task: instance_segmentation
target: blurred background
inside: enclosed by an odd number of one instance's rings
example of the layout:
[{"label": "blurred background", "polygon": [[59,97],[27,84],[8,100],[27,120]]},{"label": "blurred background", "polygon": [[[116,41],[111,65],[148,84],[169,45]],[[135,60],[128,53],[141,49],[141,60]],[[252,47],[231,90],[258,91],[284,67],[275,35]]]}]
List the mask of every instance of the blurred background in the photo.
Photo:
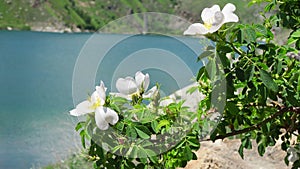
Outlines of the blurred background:
[{"label": "blurred background", "polygon": [[0,0],[0,29],[10,29],[25,30],[75,32],[82,31],[95,31],[97,30],[109,22],[124,16],[135,13],[148,12],[158,12],[172,14],[182,17],[191,22],[200,21],[201,10],[202,11],[204,7],[209,7],[214,4],[218,4],[222,7],[229,2],[234,3],[237,7],[236,13],[242,18],[240,22],[247,23],[258,20],[258,14],[263,8],[258,6],[252,7],[248,7],[249,0],[215,0],[211,1],[197,0]]}]

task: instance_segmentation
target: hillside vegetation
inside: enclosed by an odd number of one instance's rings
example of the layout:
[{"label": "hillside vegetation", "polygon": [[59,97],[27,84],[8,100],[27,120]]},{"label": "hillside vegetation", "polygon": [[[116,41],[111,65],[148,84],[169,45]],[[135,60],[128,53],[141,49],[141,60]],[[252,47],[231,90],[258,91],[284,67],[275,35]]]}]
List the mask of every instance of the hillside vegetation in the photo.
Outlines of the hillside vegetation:
[{"label": "hillside vegetation", "polygon": [[[224,7],[226,1],[219,0],[211,1],[185,0],[0,0],[0,29],[34,30],[40,30],[47,27],[57,30],[66,30],[67,28],[71,31],[82,31],[84,30],[93,31],[97,30],[106,24],[111,21],[130,14],[144,12],[160,12],[178,15],[192,21],[200,21],[200,15],[201,11],[204,7],[208,7],[215,3],[217,3]],[[234,3],[237,7],[237,13],[247,22],[253,18],[252,13],[257,13],[255,8],[248,8],[247,5],[248,2],[244,0],[231,0],[230,2]]]}]

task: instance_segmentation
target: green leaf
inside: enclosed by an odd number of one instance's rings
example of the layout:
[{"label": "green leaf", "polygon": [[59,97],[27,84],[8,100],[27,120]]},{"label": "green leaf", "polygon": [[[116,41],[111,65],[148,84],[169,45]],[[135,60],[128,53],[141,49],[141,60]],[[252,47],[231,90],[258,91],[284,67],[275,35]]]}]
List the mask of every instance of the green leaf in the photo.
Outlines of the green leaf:
[{"label": "green leaf", "polygon": [[130,136],[130,139],[136,139],[137,137],[137,135],[136,131],[132,126],[128,126],[126,129],[126,134],[129,138]]},{"label": "green leaf", "polygon": [[79,131],[79,129],[83,128],[85,124],[85,122],[78,122],[75,128],[76,131]]},{"label": "green leaf", "polygon": [[295,95],[297,94],[288,90],[286,90],[287,92],[287,97],[286,98],[291,105],[295,107],[296,107],[300,106],[300,102],[296,99],[294,95]]},{"label": "green leaf", "polygon": [[193,159],[193,153],[190,147],[189,146],[185,146],[183,153],[184,151],[184,157],[185,157],[187,161],[189,161]]},{"label": "green leaf", "polygon": [[277,83],[274,82],[270,74],[266,71],[262,69],[260,71],[260,76],[263,83],[267,88],[275,92],[278,92],[278,87]]},{"label": "green leaf", "polygon": [[291,37],[296,38],[300,38],[300,30],[298,30],[292,34]]},{"label": "green leaf", "polygon": [[241,144],[238,150],[238,152],[242,159],[244,159],[244,151],[243,153],[244,148],[243,144]]},{"label": "green leaf", "polygon": [[235,103],[231,102],[227,102],[226,105],[227,110],[229,111],[231,115],[235,115],[239,113],[240,110],[239,109],[236,105]]},{"label": "green leaf", "polygon": [[298,82],[297,91],[300,92],[300,75],[298,78]]},{"label": "green leaf", "polygon": [[212,51],[206,51],[202,52],[199,56],[197,60],[198,60],[198,61],[208,57],[214,54],[214,52]]},{"label": "green leaf", "polygon": [[264,9],[266,13],[267,12],[268,12],[275,7],[275,3],[274,2],[270,2],[272,3],[267,4]]},{"label": "green leaf", "polygon": [[236,68],[236,75],[239,80],[243,82],[245,81],[245,77],[244,72],[242,69],[238,68]]},{"label": "green leaf", "polygon": [[252,80],[254,73],[254,69],[255,71],[254,67],[255,69],[254,65],[249,65],[251,66],[248,66],[245,72],[244,77],[245,75],[245,80],[250,81]]},{"label": "green leaf", "polygon": [[290,45],[294,43],[296,43],[297,40],[299,40],[292,37],[290,37],[287,42],[288,45]]},{"label": "green leaf", "polygon": [[[300,50],[300,39],[298,39],[295,44],[295,48],[298,50]],[[299,61],[299,56],[298,59]]]},{"label": "green leaf", "polygon": [[248,28],[247,26],[244,30],[243,28],[243,35],[245,40],[249,43],[255,41],[256,41],[256,34],[255,29],[252,29],[254,28],[248,26]]},{"label": "green leaf", "polygon": [[120,122],[116,124],[116,128],[120,131],[122,131],[123,130],[125,126],[123,122]]},{"label": "green leaf", "polygon": [[215,50],[215,47],[213,46],[209,46],[211,45],[207,46],[206,50]]},{"label": "green leaf", "polygon": [[119,107],[115,104],[110,104],[110,108],[118,112],[120,112],[121,111]]},{"label": "green leaf", "polygon": [[265,145],[261,143],[261,144],[258,145],[258,151],[260,156],[263,156],[265,152],[265,148],[267,147],[263,146]]},{"label": "green leaf", "polygon": [[80,134],[81,138],[81,142],[83,147],[86,148],[85,140],[86,132],[85,130],[81,130]]},{"label": "green leaf", "polygon": [[158,122],[155,120],[151,122],[151,126],[152,130],[156,133],[158,133],[159,130],[157,130]]},{"label": "green leaf", "polygon": [[137,158],[138,147],[134,145],[133,147],[132,145],[132,149],[130,153],[131,158]]},{"label": "green leaf", "polygon": [[200,141],[199,143],[198,139],[194,138],[195,139],[188,139],[187,141],[190,145],[191,146],[197,148],[201,147],[200,146]]},{"label": "green leaf", "polygon": [[218,53],[219,58],[224,68],[231,66],[230,65],[230,60],[226,57],[226,53]]},{"label": "green leaf", "polygon": [[243,146],[247,149],[252,149],[252,143],[249,137],[245,137],[242,142]]},{"label": "green leaf", "polygon": [[216,63],[214,59],[213,59],[209,60],[209,61],[206,66],[205,66],[209,76],[209,79],[213,81],[215,80],[215,78],[217,70]]},{"label": "green leaf", "polygon": [[154,145],[153,144],[151,141],[147,140],[143,140],[141,144],[142,147],[146,147]]},{"label": "green leaf", "polygon": [[150,160],[154,163],[157,163],[158,162],[157,153],[156,154],[153,150],[149,149],[145,149],[145,151]]},{"label": "green leaf", "polygon": [[170,122],[167,120],[161,120],[158,124],[156,128],[157,132],[159,130],[164,126],[166,126],[170,125]]},{"label": "green leaf", "polygon": [[259,24],[255,24],[254,27],[254,28],[258,34],[259,33],[263,35],[263,36],[267,36],[268,32],[265,26]]},{"label": "green leaf", "polygon": [[147,155],[145,149],[141,147],[140,146],[137,152],[137,157],[140,158],[141,162],[145,164],[147,161]]},{"label": "green leaf", "polygon": [[240,30],[242,29],[238,30],[237,36],[237,40],[241,45],[243,43],[244,39],[244,34],[242,30]]},{"label": "green leaf", "polygon": [[135,129],[138,135],[143,139],[149,139],[150,137],[150,136],[141,130],[136,127],[135,128]]},{"label": "green leaf", "polygon": [[283,69],[281,68],[283,68],[282,64],[283,64],[282,60],[279,60],[277,66],[277,74],[280,74],[281,73]]},{"label": "green leaf", "polygon": [[236,118],[235,118],[233,123],[234,129],[238,129],[239,127],[238,119]]},{"label": "green leaf", "polygon": [[199,81],[200,78],[204,75],[205,75],[206,70],[205,72],[205,66],[204,66],[200,68],[198,72],[196,80]]},{"label": "green leaf", "polygon": [[267,97],[267,89],[263,84],[258,87],[259,88],[260,96],[259,102],[263,105],[267,104],[266,103]]}]

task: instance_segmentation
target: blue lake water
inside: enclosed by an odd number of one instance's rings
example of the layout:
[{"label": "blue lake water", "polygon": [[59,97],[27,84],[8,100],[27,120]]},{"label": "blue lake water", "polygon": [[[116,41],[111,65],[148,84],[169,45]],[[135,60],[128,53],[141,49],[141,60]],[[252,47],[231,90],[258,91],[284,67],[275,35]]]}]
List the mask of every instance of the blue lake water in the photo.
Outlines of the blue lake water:
[{"label": "blue lake water", "polygon": [[[196,63],[196,58],[200,51],[199,39],[187,38],[173,38],[166,36],[150,35],[152,36],[140,35],[131,36],[125,35],[95,35],[90,39],[93,34],[64,34],[29,32],[13,32],[1,31],[0,36],[0,169],[18,169],[43,166],[61,160],[68,155],[81,149],[78,134],[73,130],[78,119],[70,116],[67,112],[74,107],[73,99],[76,104],[85,98],[88,92],[93,91],[93,86],[103,80],[111,91],[115,91],[114,82],[120,76],[133,75],[136,70],[141,70],[150,74],[152,86],[157,82],[161,83],[163,92],[167,95],[182,87],[191,83],[191,77],[185,77],[185,72],[195,75],[202,63]],[[112,46],[101,60],[99,55],[93,55],[116,38],[120,40],[117,45]],[[97,47],[96,40],[104,44]],[[94,44],[94,48],[88,48]]]}]

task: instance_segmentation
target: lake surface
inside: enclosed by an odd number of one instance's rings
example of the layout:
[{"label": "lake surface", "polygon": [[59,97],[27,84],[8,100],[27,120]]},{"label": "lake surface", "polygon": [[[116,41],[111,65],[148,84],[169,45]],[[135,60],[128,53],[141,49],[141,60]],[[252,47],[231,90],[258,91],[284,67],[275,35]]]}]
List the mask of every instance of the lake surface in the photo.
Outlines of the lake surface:
[{"label": "lake surface", "polygon": [[[150,74],[152,86],[157,82],[161,83],[163,92],[167,95],[190,83],[192,77],[186,77],[184,73],[195,75],[202,63],[196,63],[196,59],[200,51],[199,39],[187,38],[174,38],[166,36],[149,35],[116,35],[68,34],[28,32],[16,32],[0,31],[0,168],[18,169],[43,166],[63,159],[69,154],[80,151],[79,134],[74,131],[74,127],[79,119],[69,116],[68,111],[72,109],[76,103],[83,100],[98,82],[102,79],[111,91],[115,91],[115,82],[118,77],[133,75],[136,70],[141,70]],[[112,41],[116,39],[120,40],[117,45],[110,46],[105,54],[99,55],[101,48],[107,48]]]}]

